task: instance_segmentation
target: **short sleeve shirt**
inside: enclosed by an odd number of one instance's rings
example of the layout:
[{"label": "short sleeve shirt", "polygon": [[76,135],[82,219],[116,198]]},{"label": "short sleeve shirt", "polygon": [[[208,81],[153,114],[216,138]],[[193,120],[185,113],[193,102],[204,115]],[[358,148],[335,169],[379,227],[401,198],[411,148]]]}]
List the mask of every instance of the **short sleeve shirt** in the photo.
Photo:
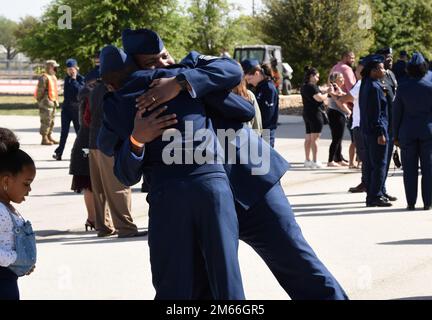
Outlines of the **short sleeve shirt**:
[{"label": "short sleeve shirt", "polygon": [[316,100],[312,97],[318,93],[321,93],[317,85],[310,84],[306,84],[302,86],[301,90],[301,94],[303,102],[303,113],[306,114],[314,114],[318,112],[319,110],[323,105],[323,103]]},{"label": "short sleeve shirt", "polygon": [[359,80],[350,91],[350,93],[353,98],[353,115],[352,113],[353,120],[352,129],[353,129],[360,126],[360,117],[359,100],[360,88],[361,84],[361,80]]}]

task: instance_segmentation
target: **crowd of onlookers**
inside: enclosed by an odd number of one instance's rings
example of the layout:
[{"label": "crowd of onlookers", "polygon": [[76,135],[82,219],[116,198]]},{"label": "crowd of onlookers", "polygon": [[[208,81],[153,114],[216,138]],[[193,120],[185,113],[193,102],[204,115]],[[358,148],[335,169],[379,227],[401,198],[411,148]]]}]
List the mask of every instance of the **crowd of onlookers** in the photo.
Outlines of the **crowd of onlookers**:
[{"label": "crowd of onlookers", "polygon": [[[429,144],[432,133],[432,113],[431,100],[432,74],[429,70],[429,63],[420,53],[414,52],[410,60],[406,51],[401,51],[398,61],[393,65],[392,48],[384,48],[359,60],[355,67],[355,54],[349,50],[343,53],[341,59],[331,70],[325,85],[319,86],[319,73],[316,68],[306,67],[301,93],[303,102],[303,117],[306,129],[304,166],[308,168],[320,168],[324,166],[318,159],[318,143],[324,124],[330,126],[332,140],[329,149],[327,167],[362,168],[362,178],[360,184],[349,189],[350,192],[367,192],[366,206],[391,207],[391,202],[398,200],[387,192],[385,184],[391,160],[395,158],[395,163],[399,162],[399,154],[395,147],[400,147],[407,204],[407,209],[414,210],[417,194],[418,165],[419,161],[422,173],[422,192],[424,207],[427,211],[431,207],[432,187],[429,182],[432,178],[431,169],[432,148]],[[342,151],[342,142],[346,126],[352,139],[349,149],[349,159],[344,158]]]},{"label": "crowd of onlookers", "polygon": [[[353,114],[354,105],[350,102],[342,102],[335,98],[347,95],[357,82],[357,78],[353,69],[355,61],[355,56],[353,52],[346,51],[342,55],[342,59],[332,68],[326,86],[319,87],[320,76],[318,70],[314,68],[306,67],[304,81],[301,91],[304,106],[303,115],[306,128],[305,149],[305,167],[310,168],[320,168],[324,165],[317,160],[318,142],[324,125],[330,125],[332,141],[329,149],[329,153],[327,167],[345,167],[356,168],[360,166],[360,161],[356,161],[355,146],[353,135],[353,123],[358,115]],[[349,130],[351,137],[351,143],[349,149],[349,156],[347,160],[342,153],[342,144],[345,128]]]},{"label": "crowd of onlookers", "polygon": [[59,65],[55,60],[47,60],[45,73],[40,77],[35,94],[39,106],[41,122],[42,145],[50,145],[59,144],[53,155],[54,159],[61,161],[65,147],[71,123],[72,122],[77,136],[71,152],[70,171],[72,178],[71,188],[74,192],[83,193],[88,216],[85,225],[86,230],[96,229],[100,238],[116,234],[120,237],[132,237],[144,234],[139,232],[131,216],[131,189],[121,184],[114,175],[112,168],[114,159],[105,155],[98,149],[97,140],[103,117],[103,98],[107,91],[105,85],[101,82],[99,72],[99,51],[94,56],[95,67],[85,76],[80,75],[77,61],[71,58],[66,61],[66,76],[64,80],[64,99],[61,109],[61,136],[59,142],[54,140],[51,136],[56,109],[59,105],[58,100],[56,72]]}]

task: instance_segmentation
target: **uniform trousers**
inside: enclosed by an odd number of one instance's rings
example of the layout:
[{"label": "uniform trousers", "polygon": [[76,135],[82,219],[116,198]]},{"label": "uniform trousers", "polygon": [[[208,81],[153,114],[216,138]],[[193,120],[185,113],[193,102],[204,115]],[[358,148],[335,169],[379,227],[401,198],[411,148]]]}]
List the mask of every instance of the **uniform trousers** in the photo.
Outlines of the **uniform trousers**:
[{"label": "uniform trousers", "polygon": [[[159,180],[156,187],[153,183],[147,199],[150,205],[149,212],[149,240],[150,256],[153,284],[156,291],[155,299],[185,300],[210,298],[220,300],[238,300],[245,299],[238,260],[238,224],[233,197],[225,172],[187,176],[181,179],[173,179],[163,182],[159,179],[152,177],[152,182]],[[207,296],[198,296],[199,288],[208,284],[210,291]]]},{"label": "uniform trousers", "polygon": [[58,155],[62,156],[66,143],[69,132],[71,122],[73,123],[74,129],[77,135],[80,127],[79,122],[79,114],[78,107],[72,107],[74,106],[66,107],[63,106],[61,112],[61,133],[59,145],[54,152]]},{"label": "uniform trousers", "polygon": [[276,133],[276,129],[264,129],[264,131],[262,135],[263,139],[272,147],[274,148],[275,138]]},{"label": "uniform trousers", "polygon": [[117,230],[119,236],[131,236],[138,232],[131,216],[131,189],[121,184],[115,176],[113,171],[114,163],[114,158],[107,156],[97,149],[91,149],[89,156],[90,178],[91,178],[93,195],[96,212],[96,228],[99,232],[109,234]]},{"label": "uniform trousers", "polygon": [[40,133],[43,137],[44,136],[51,134],[53,130],[54,126],[55,115],[56,109],[56,104],[53,102],[51,102],[44,98],[43,100],[38,103],[39,108],[40,122]]},{"label": "uniform trousers", "polygon": [[[394,138],[392,134],[390,133],[389,132],[388,143],[388,147],[387,164],[385,176],[385,181],[386,181],[392,160],[392,157],[394,149]],[[384,182],[383,189],[383,194],[387,194],[386,184]]]},{"label": "uniform trousers", "polygon": [[383,196],[383,191],[387,175],[388,149],[389,146],[388,141],[388,136],[386,136],[387,143],[384,145],[379,145],[377,139],[379,138],[375,135],[364,135],[365,146],[367,155],[365,165],[366,165],[365,170],[366,175],[365,179],[367,183],[367,194],[366,203],[370,204],[374,202]]},{"label": "uniform trousers", "polygon": [[346,300],[347,296],[340,285],[316,255],[303,236],[300,228],[295,219],[293,212],[282,187],[278,181],[261,201],[248,210],[238,205],[237,209],[240,229],[240,239],[248,244],[261,256],[280,284],[292,299],[299,300]]},{"label": "uniform trousers", "polygon": [[403,173],[405,192],[407,203],[409,205],[415,205],[417,199],[418,181],[418,164],[420,159],[420,165],[422,177],[421,182],[422,195],[424,206],[432,206],[432,140],[422,140],[416,139],[414,140],[400,141],[401,149],[401,159],[403,167]]},{"label": "uniform trousers", "polygon": [[[348,300],[347,296],[343,289],[334,277],[319,259],[302,235],[301,230],[296,221],[291,207],[279,182],[257,203],[249,211],[237,204],[237,211],[240,234],[240,239],[252,247],[265,262],[279,283],[293,300]],[[203,283],[197,294],[201,299],[211,299]]]}]

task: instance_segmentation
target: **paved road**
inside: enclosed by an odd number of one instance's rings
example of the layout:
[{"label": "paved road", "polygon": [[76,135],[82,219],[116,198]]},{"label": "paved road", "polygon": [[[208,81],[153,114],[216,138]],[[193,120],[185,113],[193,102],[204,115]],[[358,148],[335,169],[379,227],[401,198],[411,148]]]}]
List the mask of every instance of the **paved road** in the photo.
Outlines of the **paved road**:
[{"label": "paved road", "polygon": [[[277,133],[276,147],[292,164],[292,169],[281,179],[284,189],[293,207],[304,234],[319,256],[342,284],[352,299],[409,299],[414,297],[427,298],[432,295],[432,251],[432,212],[419,211],[406,212],[401,173],[398,169],[392,173],[388,180],[388,190],[400,199],[394,207],[388,209],[366,208],[364,204],[364,194],[348,194],[346,189],[359,183],[360,175],[359,170],[329,169],[311,170],[303,168],[303,125],[299,117],[284,117]],[[34,157],[38,170],[31,195],[24,203],[18,206],[23,215],[33,221],[38,237],[39,262],[33,275],[20,280],[22,299],[152,299],[154,295],[151,279],[147,238],[138,238],[132,240],[112,238],[99,240],[93,232],[84,232],[85,210],[82,196],[70,192],[71,178],[68,174],[68,157],[75,135],[70,133],[64,161],[55,161],[50,158],[54,148],[39,146],[38,117],[0,116],[0,125],[14,129],[20,138],[23,148]],[[246,295],[250,299],[284,299],[288,298],[261,260],[247,245],[241,243],[239,253]],[[144,194],[139,193],[139,185],[133,188],[133,216],[141,230],[147,227],[147,205]],[[319,158],[324,163],[328,154],[329,131],[327,126],[320,144]],[[344,141],[344,150],[347,151],[348,140]]]}]

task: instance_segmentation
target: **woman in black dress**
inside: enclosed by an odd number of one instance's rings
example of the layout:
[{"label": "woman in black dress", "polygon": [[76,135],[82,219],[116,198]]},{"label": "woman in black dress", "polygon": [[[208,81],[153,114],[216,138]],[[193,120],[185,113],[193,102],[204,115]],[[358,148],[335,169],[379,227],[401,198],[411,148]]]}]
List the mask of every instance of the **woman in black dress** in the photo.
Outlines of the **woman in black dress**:
[{"label": "woman in black dress", "polygon": [[85,225],[86,231],[94,229],[95,219],[95,209],[91,185],[88,154],[89,140],[89,130],[88,121],[86,121],[86,116],[88,108],[88,95],[91,89],[87,86],[80,93],[81,102],[79,108],[79,116],[80,128],[73,146],[71,154],[70,170],[69,173],[73,175],[71,188],[74,192],[79,193],[83,192],[88,215]]}]

